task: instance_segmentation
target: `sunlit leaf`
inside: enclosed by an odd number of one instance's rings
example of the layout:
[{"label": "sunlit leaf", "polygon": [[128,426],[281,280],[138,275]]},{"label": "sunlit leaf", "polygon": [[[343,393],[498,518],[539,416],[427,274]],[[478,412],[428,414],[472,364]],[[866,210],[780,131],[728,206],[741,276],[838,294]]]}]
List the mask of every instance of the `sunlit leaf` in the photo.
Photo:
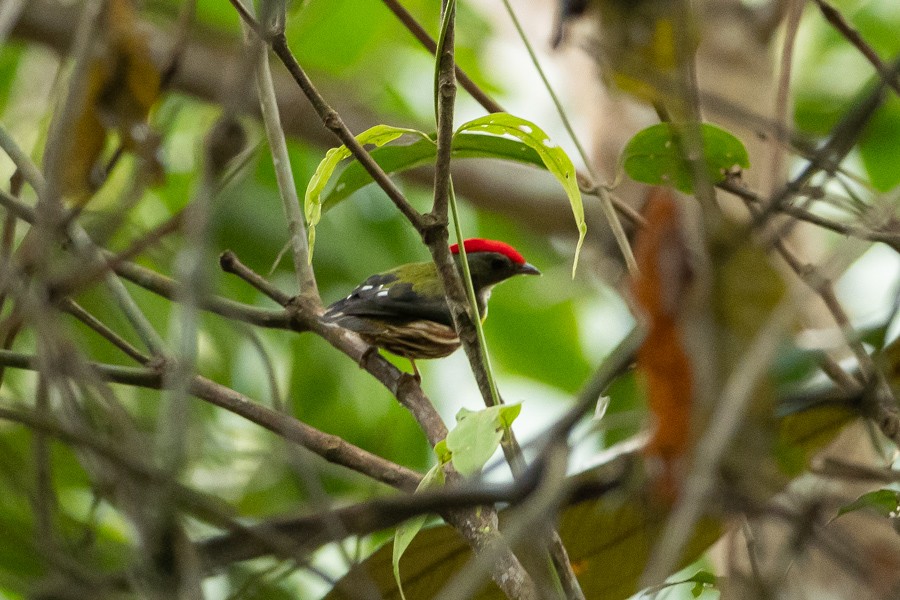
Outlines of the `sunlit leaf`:
[{"label": "sunlit leaf", "polygon": [[448,449],[446,439],[440,441],[436,444],[434,448],[434,452],[438,459],[442,464],[445,464],[451,460],[452,454]]},{"label": "sunlit leaf", "polygon": [[[351,155],[351,151],[345,145],[328,150],[309,182],[305,193],[304,202],[305,214],[308,226],[309,246],[310,250],[309,255],[311,261],[315,240],[315,228],[321,218],[322,206],[321,194],[328,183],[340,162]],[[381,124],[375,126],[356,136],[356,140],[363,145],[369,144],[379,147],[392,141],[405,134],[414,134],[430,141],[426,134],[414,129],[395,127]]]},{"label": "sunlit leaf", "polygon": [[[656,185],[670,185],[686,193],[693,193],[694,172],[691,164],[685,160],[679,133],[671,124],[661,123],[642,130],[629,141],[622,153],[623,166],[627,174],[636,181]],[[713,183],[722,182],[728,171],[735,167],[748,168],[749,164],[747,150],[739,139],[725,130],[710,124],[701,124],[700,130],[703,141],[704,159],[706,174]]]},{"label": "sunlit leaf", "polygon": [[498,447],[504,431],[515,419],[521,411],[521,404],[491,406],[479,411],[460,410],[456,417],[458,425],[447,435],[446,442],[447,447],[452,454],[452,462],[457,471],[464,475],[469,475],[479,472]]},{"label": "sunlit leaf", "polygon": [[459,127],[457,134],[467,131],[472,131],[501,136],[510,136],[523,142],[536,152],[541,158],[545,166],[559,181],[567,194],[579,233],[573,264],[573,277],[587,229],[580,190],[578,186],[574,164],[564,150],[551,140],[547,134],[535,124],[527,120],[505,113],[494,113],[465,123]]},{"label": "sunlit leaf", "polygon": [[[473,133],[459,133],[454,136],[451,153],[452,159],[469,158],[493,158],[523,163],[546,168],[540,156],[529,146],[517,140]],[[422,139],[407,145],[386,146],[369,152],[373,158],[386,173],[401,172],[421,166],[432,164],[436,155],[436,146],[433,141]],[[360,189],[374,182],[371,177],[358,161],[353,161],[346,166],[337,177],[333,178],[334,184],[322,197],[322,204],[325,211]]]}]

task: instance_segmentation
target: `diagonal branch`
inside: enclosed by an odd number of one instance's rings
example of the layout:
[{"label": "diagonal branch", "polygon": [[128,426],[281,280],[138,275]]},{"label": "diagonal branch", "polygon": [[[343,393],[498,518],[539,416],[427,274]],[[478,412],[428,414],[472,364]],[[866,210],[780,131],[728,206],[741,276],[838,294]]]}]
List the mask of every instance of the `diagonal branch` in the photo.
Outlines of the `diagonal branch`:
[{"label": "diagonal branch", "polygon": [[[200,376],[195,376],[190,383],[190,393],[196,397],[240,416],[284,438],[308,449],[330,462],[356,471],[388,485],[408,491],[414,490],[421,478],[417,473],[371,453],[348,442],[339,437],[323,432],[292,417],[266,407],[231,389]],[[97,363],[92,362],[89,366],[103,381],[153,389],[162,389],[166,368],[130,367]],[[0,366],[35,371],[40,367],[36,357],[6,350],[0,350]]]},{"label": "diagonal branch", "polygon": [[290,51],[285,34],[281,31],[273,36],[271,43],[272,49],[284,64],[319,116],[325,126],[345,145],[378,185],[382,188],[398,209],[413,225],[421,233],[424,228],[423,218],[407,200],[399,189],[371,156],[356,139],[337,112],[324,99]]}]

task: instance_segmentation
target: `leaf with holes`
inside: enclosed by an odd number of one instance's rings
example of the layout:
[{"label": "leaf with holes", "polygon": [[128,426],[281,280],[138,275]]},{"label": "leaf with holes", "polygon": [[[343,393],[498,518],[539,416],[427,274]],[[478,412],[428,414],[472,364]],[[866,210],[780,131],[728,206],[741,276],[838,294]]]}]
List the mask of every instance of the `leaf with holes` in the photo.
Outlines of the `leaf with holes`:
[{"label": "leaf with holes", "polygon": [[[527,145],[517,140],[474,133],[462,133],[454,136],[451,151],[452,159],[473,158],[493,158],[546,168],[539,154]],[[369,153],[372,157],[387,174],[398,173],[422,166],[433,164],[436,154],[436,146],[431,139],[422,139],[407,145],[392,145],[374,149]],[[357,191],[374,182],[371,177],[358,161],[352,161],[333,179],[334,185],[322,195],[322,209],[327,211]]]},{"label": "leaf with holes", "polygon": [[510,136],[523,142],[539,155],[544,165],[558,180],[567,194],[579,233],[573,264],[573,278],[587,228],[585,220],[582,200],[576,177],[575,167],[567,153],[554,143],[545,132],[532,122],[506,113],[493,113],[466,123],[460,126],[456,135],[468,131],[476,132],[489,136]]},{"label": "leaf with holes", "polygon": [[[315,239],[315,228],[321,218],[322,206],[321,194],[328,183],[340,162],[350,156],[351,152],[345,145],[328,150],[324,159],[320,162],[307,187],[304,200],[304,207],[308,228],[310,262],[312,258]],[[363,145],[369,144],[380,147],[406,134],[418,135],[426,140],[431,141],[425,133],[414,129],[395,127],[381,124],[375,126],[356,136],[356,140]]]},{"label": "leaf with holes", "polygon": [[[683,133],[669,123],[661,123],[642,130],[629,141],[622,153],[623,166],[627,174],[636,181],[656,185],[670,185],[685,193],[693,193],[695,172],[692,164],[685,159],[682,141]],[[728,131],[709,124],[701,124],[700,129],[703,145],[703,159],[705,174],[712,183],[723,182],[729,171],[736,167],[747,168],[749,164],[747,151],[742,142]]]}]

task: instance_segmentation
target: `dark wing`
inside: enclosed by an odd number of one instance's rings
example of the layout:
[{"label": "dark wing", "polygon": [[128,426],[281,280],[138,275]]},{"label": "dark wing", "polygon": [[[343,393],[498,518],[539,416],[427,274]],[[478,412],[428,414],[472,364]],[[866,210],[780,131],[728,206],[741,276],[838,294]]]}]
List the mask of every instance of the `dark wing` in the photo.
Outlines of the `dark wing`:
[{"label": "dark wing", "polygon": [[443,296],[427,296],[416,293],[410,283],[398,282],[396,273],[389,272],[371,276],[356,288],[351,294],[328,307],[324,317],[337,322],[341,317],[359,317],[401,321],[424,320],[434,321],[452,327],[452,318]]}]

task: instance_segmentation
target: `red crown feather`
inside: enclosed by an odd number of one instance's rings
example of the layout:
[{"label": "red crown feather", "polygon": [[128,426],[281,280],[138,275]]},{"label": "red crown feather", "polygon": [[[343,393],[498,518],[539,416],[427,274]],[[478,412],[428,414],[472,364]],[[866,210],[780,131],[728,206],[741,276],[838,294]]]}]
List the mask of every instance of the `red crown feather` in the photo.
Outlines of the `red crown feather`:
[{"label": "red crown feather", "polygon": [[[515,263],[522,264],[526,262],[523,256],[510,245],[500,241],[475,238],[471,238],[464,241],[464,248],[467,253],[488,252],[495,252],[505,256]],[[455,254],[459,254],[459,244],[452,244],[450,248],[451,253]]]}]

